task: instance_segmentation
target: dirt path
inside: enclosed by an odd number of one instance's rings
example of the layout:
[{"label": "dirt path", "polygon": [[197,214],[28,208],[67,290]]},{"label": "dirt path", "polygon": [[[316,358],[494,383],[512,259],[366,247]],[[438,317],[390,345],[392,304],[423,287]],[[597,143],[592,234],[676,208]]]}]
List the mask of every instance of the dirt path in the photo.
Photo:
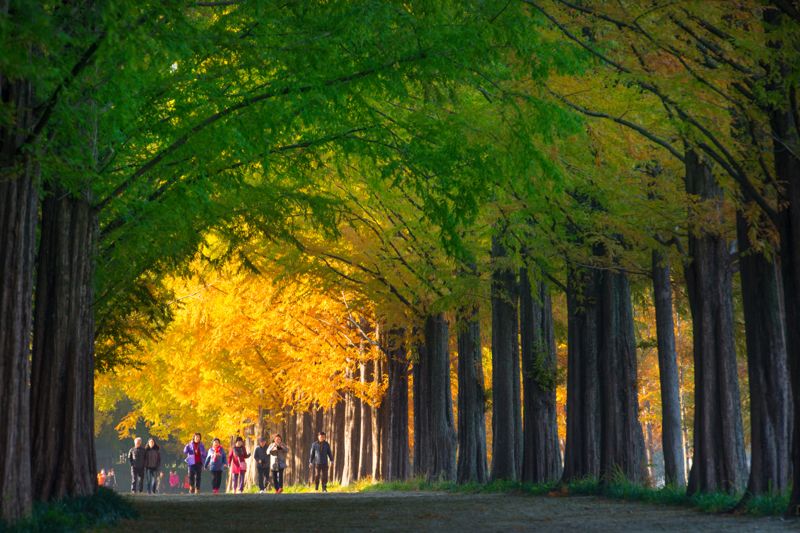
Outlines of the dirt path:
[{"label": "dirt path", "polygon": [[593,497],[540,497],[501,495],[457,495],[425,492],[419,493],[353,493],[260,495],[168,495],[135,497],[134,502],[141,514],[141,519],[120,524],[116,531],[194,532],[253,531],[288,532],[383,531],[585,531],[621,531],[628,533],[643,531],[693,531],[712,532],[800,531],[800,523],[773,518],[758,518],[705,514],[681,508],[609,500]]}]

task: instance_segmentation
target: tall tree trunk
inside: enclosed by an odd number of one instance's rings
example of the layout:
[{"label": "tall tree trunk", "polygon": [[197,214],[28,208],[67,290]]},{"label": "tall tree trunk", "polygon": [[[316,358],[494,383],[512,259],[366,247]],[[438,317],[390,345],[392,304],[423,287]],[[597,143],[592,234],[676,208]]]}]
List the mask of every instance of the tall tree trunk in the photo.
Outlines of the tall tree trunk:
[{"label": "tall tree trunk", "polygon": [[346,431],[345,426],[346,400],[339,400],[333,408],[333,418],[332,425],[333,439],[335,444],[334,463],[334,479],[342,485],[343,474],[345,465],[345,459],[346,455],[345,448],[345,435]]},{"label": "tall tree trunk", "polygon": [[[28,133],[32,122],[33,94],[31,84],[22,80],[11,81],[0,71],[0,100],[12,116],[0,121],[0,429],[0,446],[4,451],[0,456],[0,519],[11,523],[29,514],[32,506],[31,464],[29,454],[24,452],[33,445],[30,436],[30,392],[28,387],[30,371],[30,335],[32,324],[33,279],[38,199],[37,189],[38,167],[27,155],[19,155],[18,151]],[[0,8],[0,15],[6,15]]]},{"label": "tall tree trunk", "polygon": [[532,288],[527,269],[520,270],[520,322],[522,370],[524,394],[523,459],[521,481],[531,483],[545,483],[558,480],[561,474],[561,456],[558,438],[556,403],[556,347],[550,293],[541,281]]},{"label": "tall tree trunk", "polygon": [[308,409],[303,412],[301,421],[302,435],[302,440],[303,444],[302,449],[303,453],[300,457],[303,475],[302,483],[311,483],[311,471],[308,460],[310,453],[310,449],[311,445],[317,438],[313,428],[314,426],[314,416],[310,409]]},{"label": "tall tree trunk", "polygon": [[96,221],[87,196],[76,198],[61,190],[53,190],[42,204],[42,221],[37,273],[31,382],[31,415],[32,441],[32,473],[35,498],[43,501],[93,494],[97,488],[94,446],[94,379],[93,262]]},{"label": "tall tree trunk", "polygon": [[[768,43],[770,48],[775,50],[775,60],[771,65],[774,70],[771,77],[776,86],[771,88],[774,97],[779,94],[770,110],[770,124],[772,133],[775,174],[778,181],[784,186],[781,199],[785,205],[779,216],[781,270],[784,304],[786,347],[793,404],[791,423],[793,434],[791,441],[791,480],[792,490],[787,514],[800,517],[800,327],[800,229],[800,156],[800,137],[798,133],[800,126],[796,121],[797,105],[797,84],[783,83],[792,66],[784,64],[781,49],[784,45],[783,40],[775,38]],[[773,8],[764,9],[764,17],[768,27],[781,27],[781,10]]]},{"label": "tall tree trunk", "polygon": [[460,484],[472,482],[485,483],[488,479],[486,440],[484,379],[482,363],[480,325],[477,308],[471,307],[461,311],[458,316],[457,333],[458,355],[458,444],[457,479]]},{"label": "tall tree trunk", "polygon": [[[372,420],[371,424],[372,428],[372,459],[371,470],[369,474],[373,480],[381,479],[381,463],[382,449],[383,413],[384,401],[377,406],[373,406],[371,410]],[[373,363],[375,369],[373,377],[374,382],[379,383],[382,381],[383,369],[383,361],[381,357]]]},{"label": "tall tree trunk", "polygon": [[[360,436],[360,400],[351,392],[347,392],[345,396],[345,420],[344,443],[344,461],[342,477],[342,486],[347,486],[352,482],[358,480],[358,468]],[[348,369],[348,376],[352,378],[352,373]]]},{"label": "tall tree trunk", "polygon": [[598,331],[597,288],[596,274],[593,270],[576,269],[569,272],[567,290],[568,336],[567,402],[566,407],[566,440],[564,454],[563,482],[568,482],[589,477],[598,478],[600,471],[600,447],[599,438],[600,416],[600,390],[598,380]]},{"label": "tall tree trunk", "polygon": [[[656,476],[655,469],[655,446],[653,434],[653,425],[651,421],[648,421],[645,425],[646,429],[645,434],[645,449],[646,453],[645,458],[645,462],[647,469],[647,476],[649,480],[654,480]],[[646,409],[650,410],[649,401],[646,404]]]},{"label": "tall tree trunk", "polygon": [[312,435],[315,435],[319,432],[325,432],[327,437],[330,439],[331,437],[329,429],[326,429],[325,422],[326,414],[324,409],[320,407],[313,408],[312,427]]},{"label": "tall tree trunk", "polygon": [[453,416],[452,399],[450,383],[449,332],[448,323],[442,314],[428,316],[425,322],[425,336],[424,349],[420,350],[418,367],[414,377],[420,384],[415,388],[420,393],[414,403],[425,407],[414,413],[419,420],[419,434],[415,436],[415,469],[418,454],[420,474],[430,480],[456,481],[456,437]]},{"label": "tall tree trunk", "polygon": [[751,447],[751,467],[746,496],[768,493],[781,493],[789,487],[791,424],[792,408],[785,338],[782,296],[780,288],[779,267],[760,253],[751,249],[747,234],[747,224],[741,214],[737,214],[737,232],[740,254],[739,261],[745,324],[750,397]]},{"label": "tall tree trunk", "polygon": [[654,301],[656,320],[656,326],[662,411],[662,445],[665,468],[665,484],[684,488],[686,484],[683,436],[682,429],[679,376],[676,355],[675,332],[674,328],[670,268],[662,254],[654,249],[652,256],[652,266]]},{"label": "tall tree trunk", "polygon": [[425,358],[425,349],[424,342],[415,341],[416,358],[411,369],[413,384],[412,400],[413,404],[413,475],[418,478],[423,475],[424,469],[424,460],[422,446],[420,441],[420,437],[424,431],[427,435],[427,428],[423,429],[425,421],[420,404],[421,401],[423,377],[421,360]]},{"label": "tall tree trunk", "polygon": [[519,380],[517,324],[516,285],[516,277],[513,271],[502,264],[506,257],[506,252],[498,237],[492,239],[492,253],[493,269],[491,291],[492,319],[492,428],[493,432],[491,478],[496,479],[517,480],[517,407]]},{"label": "tall tree trunk", "polygon": [[[371,474],[373,449],[372,446],[372,435],[373,431],[372,418],[372,414],[373,408],[367,401],[361,401],[360,427],[359,454],[359,462],[358,475],[359,479],[365,478]],[[370,360],[361,364],[359,368],[360,374],[360,382],[364,388],[373,380],[374,361]]]},{"label": "tall tree trunk", "polygon": [[[730,258],[724,236],[710,230],[700,234],[697,227],[689,233],[689,250],[691,262],[684,267],[693,322],[695,385],[694,453],[688,486],[688,493],[723,491],[736,492],[744,488],[746,472],[740,400],[734,340]],[[686,152],[686,188],[688,193],[696,195],[707,203],[706,213],[714,213],[719,228],[723,227],[723,194],[707,164],[701,161],[693,150]]]},{"label": "tall tree trunk", "polygon": [[291,485],[298,483],[299,477],[296,466],[295,456],[299,453],[297,435],[296,429],[297,425],[297,414],[289,408],[287,408],[285,419],[285,433],[284,435],[287,445],[291,451],[291,455],[287,461],[287,468],[285,472],[285,481],[287,485]]},{"label": "tall tree trunk", "polygon": [[406,350],[404,330],[397,328],[389,331],[387,363],[389,384],[388,382],[387,400],[388,404],[387,448],[385,452],[387,456],[386,467],[384,471],[384,479],[390,481],[407,479],[409,472],[409,445],[408,424],[409,420],[408,397],[408,374],[409,364]]},{"label": "tall tree trunk", "polygon": [[644,441],[642,429],[638,416],[639,411],[637,377],[637,364],[632,306],[629,283],[625,274],[607,270],[598,273],[600,280],[598,334],[598,364],[600,391],[600,476],[604,483],[611,482],[619,473],[632,482],[642,482],[646,476],[644,457]]}]

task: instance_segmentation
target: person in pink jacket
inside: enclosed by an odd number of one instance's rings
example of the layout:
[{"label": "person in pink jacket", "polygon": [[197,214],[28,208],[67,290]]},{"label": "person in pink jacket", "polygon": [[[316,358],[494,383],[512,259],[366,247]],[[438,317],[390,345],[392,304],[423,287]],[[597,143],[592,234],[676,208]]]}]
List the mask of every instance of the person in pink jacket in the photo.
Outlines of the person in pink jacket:
[{"label": "person in pink jacket", "polygon": [[243,438],[239,435],[236,439],[234,447],[231,450],[228,460],[233,478],[233,492],[243,493],[247,467],[247,460],[250,456],[245,447]]}]

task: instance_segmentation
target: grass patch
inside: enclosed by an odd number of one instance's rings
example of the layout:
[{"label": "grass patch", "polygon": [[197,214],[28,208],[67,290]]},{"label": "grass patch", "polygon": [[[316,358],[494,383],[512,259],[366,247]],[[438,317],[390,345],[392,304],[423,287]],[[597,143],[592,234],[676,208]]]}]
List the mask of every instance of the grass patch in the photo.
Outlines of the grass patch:
[{"label": "grass patch", "polygon": [[[672,486],[655,489],[632,483],[621,479],[606,485],[601,484],[598,480],[590,478],[574,481],[564,486],[557,483],[541,484],[533,484],[500,480],[484,484],[473,483],[459,484],[452,482],[435,482],[417,478],[406,481],[376,482],[370,481],[356,485],[355,490],[359,492],[430,491],[471,494],[484,493],[495,493],[533,495],[543,495],[558,490],[570,495],[590,495],[630,501],[638,501],[652,504],[678,506],[694,508],[707,513],[718,513],[733,511],[741,500],[742,494],[714,493],[706,493],[689,496],[684,489]],[[789,497],[788,493],[777,495],[764,495],[748,499],[737,511],[756,516],[775,516],[782,515],[788,507]]]},{"label": "grass patch", "polygon": [[35,533],[56,532],[76,532],[92,527],[112,525],[122,519],[135,518],[137,513],[131,504],[115,491],[101,487],[95,495],[82,497],[68,498],[57,502],[41,503],[36,503],[31,516],[11,526],[0,522],[0,532],[5,533],[31,532]]}]

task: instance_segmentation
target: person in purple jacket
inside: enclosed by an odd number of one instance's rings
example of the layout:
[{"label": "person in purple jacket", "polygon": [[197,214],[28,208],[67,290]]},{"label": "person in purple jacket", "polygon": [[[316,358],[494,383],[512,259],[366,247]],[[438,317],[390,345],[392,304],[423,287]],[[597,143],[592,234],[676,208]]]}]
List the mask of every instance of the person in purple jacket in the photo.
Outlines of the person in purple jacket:
[{"label": "person in purple jacket", "polygon": [[206,451],[202,441],[201,433],[195,433],[191,442],[185,445],[183,453],[186,457],[185,460],[188,466],[189,473],[190,493],[199,493],[204,460],[206,456]]}]

